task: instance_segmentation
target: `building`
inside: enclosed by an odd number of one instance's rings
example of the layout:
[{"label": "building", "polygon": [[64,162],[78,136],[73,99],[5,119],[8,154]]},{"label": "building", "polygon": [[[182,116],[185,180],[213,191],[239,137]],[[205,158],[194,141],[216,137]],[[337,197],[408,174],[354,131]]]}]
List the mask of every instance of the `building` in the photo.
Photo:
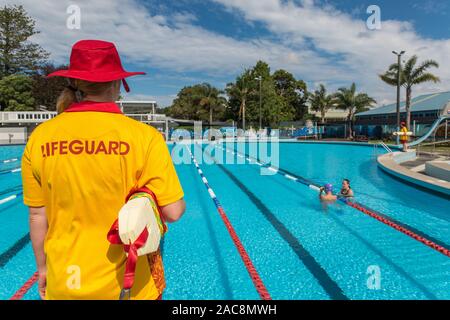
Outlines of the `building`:
[{"label": "building", "polygon": [[[0,145],[7,144],[25,143],[28,137],[37,126],[41,123],[49,120],[57,116],[57,113],[53,111],[2,111],[0,114]],[[168,136],[169,124],[172,120],[164,115],[155,113],[157,105],[155,101],[119,101],[117,103],[125,115],[138,121],[151,125]]]},{"label": "building", "polygon": [[[348,114],[349,113],[345,110],[338,109],[334,108],[331,108],[326,112],[325,117],[325,122],[328,123],[342,122],[346,121]],[[311,110],[311,107],[308,107],[308,110],[309,114],[313,115],[319,119],[321,119],[321,114],[320,112]]]},{"label": "building", "polygon": [[[450,109],[450,91],[423,95],[413,98],[411,102],[411,126],[410,130],[417,136],[425,134],[434,122],[442,115],[448,114]],[[356,124],[355,129],[358,134],[380,138],[384,135],[390,134],[396,130],[397,122],[397,116],[396,111],[397,103],[384,106],[356,114]],[[402,122],[406,119],[405,100],[400,104],[400,116]]]},{"label": "building", "polygon": [[156,101],[118,101],[117,103],[120,107],[123,113],[128,114],[156,114],[156,111],[157,105]]}]

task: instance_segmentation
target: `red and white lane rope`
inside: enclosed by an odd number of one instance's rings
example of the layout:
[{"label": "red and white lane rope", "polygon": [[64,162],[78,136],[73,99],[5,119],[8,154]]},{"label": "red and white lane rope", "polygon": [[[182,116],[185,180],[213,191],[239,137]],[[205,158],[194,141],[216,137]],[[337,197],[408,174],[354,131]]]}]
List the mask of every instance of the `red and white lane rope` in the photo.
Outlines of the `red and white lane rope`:
[{"label": "red and white lane rope", "polygon": [[[449,249],[430,240],[387,218],[377,213],[373,210],[353,201],[350,201],[344,198],[339,198],[340,201],[355,209],[400,232],[445,255],[450,257],[450,251]],[[260,166],[264,166],[277,174],[281,175],[290,180],[305,185],[314,190],[319,191],[320,189],[318,185],[302,177],[291,174],[280,168],[276,168],[259,161],[259,160],[229,149],[218,145],[219,148],[229,153],[236,154],[237,156],[244,157],[251,163],[255,163]]]},{"label": "red and white lane rope", "polygon": [[198,163],[194,157],[188,146],[187,149],[200,177],[216,207],[218,212],[224,223],[242,259],[247,270],[258,293],[262,300],[271,300],[271,297],[253,263],[250,258],[238,236],[234,228],[229,220],[218,199],[213,190],[210,186],[208,181],[204,175]]},{"label": "red and white lane rope", "polygon": [[33,285],[37,282],[38,278],[38,272],[35,272],[30,279],[28,279],[10,299],[11,300],[21,300]]}]

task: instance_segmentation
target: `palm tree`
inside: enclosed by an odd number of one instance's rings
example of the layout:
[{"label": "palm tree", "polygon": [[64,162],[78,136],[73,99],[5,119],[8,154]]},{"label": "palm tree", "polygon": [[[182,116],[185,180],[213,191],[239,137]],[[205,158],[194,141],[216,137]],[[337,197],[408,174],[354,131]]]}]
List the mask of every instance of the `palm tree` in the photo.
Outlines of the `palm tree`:
[{"label": "palm tree", "polygon": [[210,127],[209,133],[211,137],[211,131],[213,119],[213,113],[219,111],[224,107],[226,103],[226,99],[222,96],[223,92],[214,87],[207,83],[203,84],[202,97],[200,97],[199,104],[203,109],[209,111],[209,129]]},{"label": "palm tree", "polygon": [[324,123],[325,121],[325,116],[328,110],[332,108],[334,105],[334,95],[330,94],[327,94],[327,91],[324,85],[320,83],[319,89],[314,91],[309,98],[309,100],[311,104],[311,108],[313,111],[320,112],[321,116],[321,122]]},{"label": "palm tree", "polygon": [[377,102],[365,93],[356,93],[356,84],[353,82],[350,88],[341,88],[334,94],[335,98],[336,108],[346,110],[348,111],[347,119],[349,131],[349,137],[353,139],[353,128],[354,118],[355,114],[361,112],[366,111]]},{"label": "palm tree", "polygon": [[240,105],[238,114],[238,118],[242,118],[242,128],[245,132],[246,126],[246,106],[248,98],[251,92],[250,70],[245,70],[243,74],[236,80],[236,83],[230,83],[226,89],[227,94],[235,98],[240,101]]},{"label": "palm tree", "polygon": [[[400,74],[401,85],[406,88],[406,103],[405,107],[406,111],[406,123],[408,128],[410,128],[411,116],[411,109],[410,111],[412,96],[412,87],[415,85],[427,82],[432,82],[436,83],[440,81],[440,78],[426,71],[430,68],[433,67],[439,68],[439,64],[433,60],[427,60],[423,62],[416,68],[418,58],[415,54],[406,62],[404,68],[401,68],[401,76]],[[399,67],[397,63],[391,65],[385,73],[378,76],[386,83],[393,86],[397,86],[397,76]]]}]

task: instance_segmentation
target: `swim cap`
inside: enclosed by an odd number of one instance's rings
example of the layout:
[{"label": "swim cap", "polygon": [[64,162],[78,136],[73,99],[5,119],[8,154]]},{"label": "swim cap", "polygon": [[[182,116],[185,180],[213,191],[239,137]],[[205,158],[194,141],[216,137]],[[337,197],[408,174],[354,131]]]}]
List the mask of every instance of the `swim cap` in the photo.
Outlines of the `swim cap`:
[{"label": "swim cap", "polygon": [[331,184],[326,184],[324,187],[326,192],[332,192],[333,190],[333,185]]}]

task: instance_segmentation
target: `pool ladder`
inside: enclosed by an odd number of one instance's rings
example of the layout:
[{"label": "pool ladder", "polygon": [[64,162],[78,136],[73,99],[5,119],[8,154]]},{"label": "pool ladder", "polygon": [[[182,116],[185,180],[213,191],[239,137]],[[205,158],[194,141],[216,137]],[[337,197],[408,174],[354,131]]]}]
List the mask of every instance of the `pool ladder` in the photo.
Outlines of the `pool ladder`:
[{"label": "pool ladder", "polygon": [[386,144],[383,142],[378,143],[380,144],[374,144],[373,153],[376,158],[379,155],[378,148],[380,146],[384,149],[389,153],[393,153],[392,149]]}]

